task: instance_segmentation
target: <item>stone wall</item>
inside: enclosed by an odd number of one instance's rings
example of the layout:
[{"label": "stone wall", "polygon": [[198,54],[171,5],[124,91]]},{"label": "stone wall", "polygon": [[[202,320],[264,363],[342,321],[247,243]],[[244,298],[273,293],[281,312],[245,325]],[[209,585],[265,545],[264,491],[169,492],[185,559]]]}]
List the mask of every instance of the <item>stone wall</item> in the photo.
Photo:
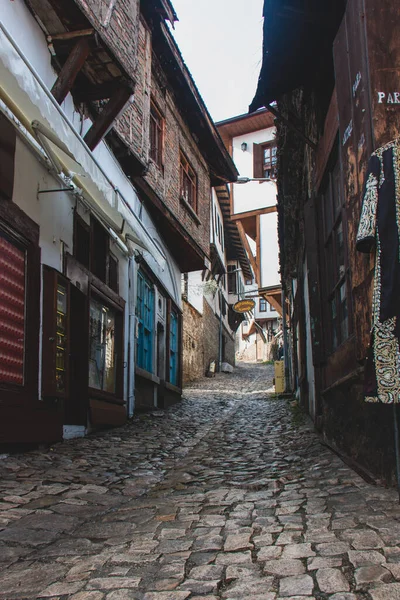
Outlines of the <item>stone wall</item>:
[{"label": "stone wall", "polygon": [[[203,304],[203,325],[204,347],[204,365],[206,370],[210,362],[214,360],[218,367],[219,353],[219,331],[220,323],[219,318],[214,312],[206,300]],[[223,325],[223,330],[222,334],[225,339],[225,343],[223,343],[223,350],[222,361],[230,363],[233,367],[235,364],[235,340],[233,335]]]},{"label": "stone wall", "polygon": [[201,377],[205,374],[203,337],[203,316],[197,311],[187,302],[183,301],[183,366],[183,385],[191,381],[193,381]]}]

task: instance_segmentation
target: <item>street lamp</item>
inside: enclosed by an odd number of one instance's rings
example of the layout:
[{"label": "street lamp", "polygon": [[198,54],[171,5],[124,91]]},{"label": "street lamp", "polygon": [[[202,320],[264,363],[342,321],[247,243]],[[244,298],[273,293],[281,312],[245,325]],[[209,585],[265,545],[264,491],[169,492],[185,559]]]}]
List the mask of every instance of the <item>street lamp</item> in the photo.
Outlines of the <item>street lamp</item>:
[{"label": "street lamp", "polygon": [[274,181],[273,179],[269,178],[252,178],[241,176],[240,175],[234,183],[244,184],[252,181],[265,182],[269,182]]}]

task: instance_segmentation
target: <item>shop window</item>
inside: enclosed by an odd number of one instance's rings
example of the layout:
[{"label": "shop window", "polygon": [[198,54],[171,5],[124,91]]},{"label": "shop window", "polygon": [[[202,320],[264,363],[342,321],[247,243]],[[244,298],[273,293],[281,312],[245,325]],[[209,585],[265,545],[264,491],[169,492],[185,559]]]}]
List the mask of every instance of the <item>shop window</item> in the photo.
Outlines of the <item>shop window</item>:
[{"label": "shop window", "polygon": [[197,177],[195,172],[185,155],[181,151],[180,156],[180,180],[181,198],[197,213]]},{"label": "shop window", "polygon": [[150,117],[150,157],[161,169],[162,165],[163,139],[164,119],[161,113],[153,102],[151,102]]},{"label": "shop window", "polygon": [[169,379],[170,383],[176,386],[178,385],[179,369],[179,319],[178,314],[171,310],[170,317],[169,346]]},{"label": "shop window", "polygon": [[91,298],[90,303],[89,338],[89,386],[95,389],[115,395],[116,389],[117,352],[116,341],[116,311],[97,299]]},{"label": "shop window", "polygon": [[264,298],[260,298],[259,301],[259,311],[262,312],[267,312],[267,302]]},{"label": "shop window", "polygon": [[349,316],[348,283],[348,272],[346,250],[344,240],[345,224],[344,197],[341,186],[340,167],[338,160],[334,165],[327,174],[320,198],[320,217],[322,221],[322,233],[320,243],[322,247],[323,273],[324,273],[325,319],[328,326],[325,328],[326,334],[326,347],[333,352],[338,346],[346,340],[350,333]]},{"label": "shop window", "polygon": [[277,173],[276,169],[277,163],[277,148],[275,142],[269,142],[262,144],[253,144],[253,159],[254,161],[253,170],[255,178],[265,178],[276,179]]},{"label": "shop window", "polygon": [[110,235],[106,228],[93,216],[89,226],[79,215],[75,214],[74,221],[74,256],[78,261],[115,292],[118,293],[118,260],[110,251]]},{"label": "shop window", "polygon": [[68,390],[69,364],[69,282],[57,271],[44,265],[43,270],[43,319],[42,366],[42,392],[43,396],[65,397]]},{"label": "shop window", "polygon": [[136,313],[138,325],[137,338],[137,366],[147,371],[152,372],[153,364],[153,349],[154,327],[154,288],[151,282],[145,277],[143,273],[139,272],[137,280],[137,292]]},{"label": "shop window", "polygon": [[24,360],[25,326],[26,276],[26,252],[23,246],[18,244],[12,237],[0,230],[0,383],[16,384],[20,386],[24,385]]}]

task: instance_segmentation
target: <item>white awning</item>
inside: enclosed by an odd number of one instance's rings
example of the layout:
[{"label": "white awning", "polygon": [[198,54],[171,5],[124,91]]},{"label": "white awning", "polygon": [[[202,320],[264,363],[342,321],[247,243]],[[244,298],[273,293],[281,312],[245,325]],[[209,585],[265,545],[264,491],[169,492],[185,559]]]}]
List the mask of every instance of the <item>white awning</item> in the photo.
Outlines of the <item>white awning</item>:
[{"label": "white awning", "polygon": [[124,198],[107,176],[84,141],[53,97],[45,84],[11,37],[0,21],[0,98],[31,135],[35,136],[58,173],[64,172],[81,191],[85,201],[93,210],[125,243],[129,240],[149,252],[163,269],[165,265],[165,257],[156,245],[131,207],[135,205],[136,193],[131,184],[132,198]]}]

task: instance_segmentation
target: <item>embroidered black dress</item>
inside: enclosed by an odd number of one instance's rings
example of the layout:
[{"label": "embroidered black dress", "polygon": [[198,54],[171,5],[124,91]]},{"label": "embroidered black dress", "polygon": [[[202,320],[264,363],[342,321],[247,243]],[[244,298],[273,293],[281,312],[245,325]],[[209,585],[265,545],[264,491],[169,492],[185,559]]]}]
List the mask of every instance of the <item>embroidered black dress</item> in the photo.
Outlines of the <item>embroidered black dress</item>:
[{"label": "embroidered black dress", "polygon": [[400,248],[399,240],[400,230],[400,137],[375,151],[369,161],[356,246],[359,251],[367,253],[375,250],[375,266],[372,317],[371,342],[365,368],[365,379],[364,388],[365,400],[371,402],[396,403],[400,402]]}]

